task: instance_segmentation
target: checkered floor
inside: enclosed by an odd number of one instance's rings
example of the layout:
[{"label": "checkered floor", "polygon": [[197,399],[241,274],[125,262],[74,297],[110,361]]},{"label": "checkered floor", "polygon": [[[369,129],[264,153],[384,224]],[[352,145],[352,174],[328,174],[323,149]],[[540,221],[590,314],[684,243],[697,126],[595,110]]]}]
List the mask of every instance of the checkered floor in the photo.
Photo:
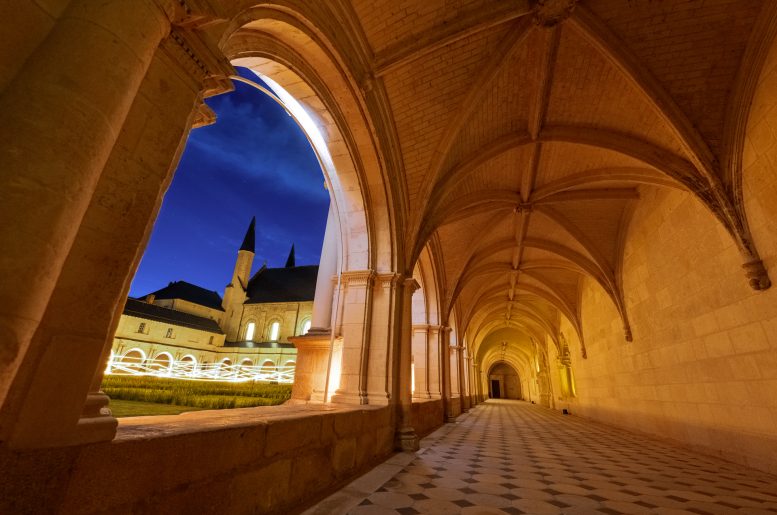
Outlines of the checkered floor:
[{"label": "checkered floor", "polygon": [[777,478],[711,457],[685,450],[667,443],[520,402],[491,400],[431,436],[417,456],[374,492],[348,511],[351,515],[441,513],[484,514],[618,514],[773,514],[777,513]]}]

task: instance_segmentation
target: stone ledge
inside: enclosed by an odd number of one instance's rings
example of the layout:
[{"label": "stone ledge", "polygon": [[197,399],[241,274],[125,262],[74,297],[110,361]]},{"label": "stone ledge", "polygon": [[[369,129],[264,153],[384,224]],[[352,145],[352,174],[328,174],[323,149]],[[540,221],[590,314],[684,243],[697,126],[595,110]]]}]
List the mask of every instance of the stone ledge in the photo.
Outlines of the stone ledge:
[{"label": "stone ledge", "polygon": [[[23,452],[0,447],[0,467],[4,472],[4,481],[0,487],[0,513],[32,512],[45,505],[47,511],[62,513],[144,512],[180,502],[202,513],[247,512],[286,513],[327,494],[333,489],[391,454],[393,439],[392,417],[389,407],[297,405],[194,412],[171,416],[127,418],[121,421],[116,441],[97,444]],[[42,470],[57,471],[46,475],[47,481],[29,481]],[[271,478],[271,482],[258,489],[255,480]]]}]

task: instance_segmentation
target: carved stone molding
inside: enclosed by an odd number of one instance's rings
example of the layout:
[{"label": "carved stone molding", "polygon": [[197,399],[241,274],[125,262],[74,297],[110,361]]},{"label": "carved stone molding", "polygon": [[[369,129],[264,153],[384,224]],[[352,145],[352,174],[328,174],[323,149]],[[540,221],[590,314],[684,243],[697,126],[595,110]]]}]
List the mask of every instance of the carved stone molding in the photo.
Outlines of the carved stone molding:
[{"label": "carved stone molding", "polygon": [[192,126],[193,128],[197,128],[205,126],[214,124],[216,121],[216,115],[214,111],[208,106],[204,102],[200,102],[195,109],[195,114]]},{"label": "carved stone molding", "polygon": [[412,295],[416,291],[421,288],[420,284],[412,277],[408,277],[404,279],[404,286],[408,295]]},{"label": "carved stone molding", "polygon": [[771,285],[770,279],[762,261],[760,259],[745,263],[741,266],[745,271],[746,276],[752,289],[760,291],[768,289]]},{"label": "carved stone molding", "polygon": [[550,28],[570,17],[577,3],[577,0],[532,0],[532,10],[534,14],[534,21],[537,25]]},{"label": "carved stone molding", "polygon": [[234,90],[234,88],[229,77],[236,73],[234,69],[214,43],[208,41],[204,33],[174,26],[169,36],[161,43],[161,49],[191,83],[193,88],[197,89],[205,98]]},{"label": "carved stone molding", "polygon": [[214,6],[207,0],[155,0],[156,4],[165,12],[172,25],[182,27],[190,27],[188,28],[202,27],[211,23],[221,21],[223,18]]},{"label": "carved stone molding", "polygon": [[367,286],[368,283],[373,280],[375,273],[373,270],[359,270],[357,271],[353,271],[343,272],[341,275],[341,284],[344,286]]},{"label": "carved stone molding", "polygon": [[375,286],[386,288],[395,287],[398,283],[401,277],[401,275],[397,273],[384,273],[380,274],[375,274],[374,278]]}]

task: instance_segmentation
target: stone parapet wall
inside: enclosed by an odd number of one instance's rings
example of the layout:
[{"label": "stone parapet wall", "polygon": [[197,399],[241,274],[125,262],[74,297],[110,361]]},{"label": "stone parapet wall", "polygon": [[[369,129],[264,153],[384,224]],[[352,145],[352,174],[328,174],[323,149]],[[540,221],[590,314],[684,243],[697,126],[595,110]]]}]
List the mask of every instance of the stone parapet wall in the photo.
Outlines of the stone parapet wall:
[{"label": "stone parapet wall", "polygon": [[110,443],[22,452],[0,447],[0,470],[4,471],[0,495],[0,513],[266,513],[288,513],[323,496],[387,457],[392,451],[394,431],[389,408],[341,408],[330,410],[320,408],[279,406],[221,411],[193,412],[175,416],[137,417],[122,420],[116,440]]},{"label": "stone parapet wall", "polygon": [[423,400],[414,400],[411,407],[412,413],[412,425],[420,439],[423,438],[442,425],[444,421],[444,408],[442,399],[427,399]]}]

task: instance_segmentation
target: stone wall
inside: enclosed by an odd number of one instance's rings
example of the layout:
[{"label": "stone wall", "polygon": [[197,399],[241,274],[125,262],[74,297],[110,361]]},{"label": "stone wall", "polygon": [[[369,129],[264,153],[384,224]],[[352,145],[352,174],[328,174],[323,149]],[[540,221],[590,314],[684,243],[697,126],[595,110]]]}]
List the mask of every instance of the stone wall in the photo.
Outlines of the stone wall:
[{"label": "stone wall", "polygon": [[[729,236],[706,210],[688,194],[677,191],[645,190],[643,203],[634,215],[625,248],[624,287],[634,341],[626,343],[617,313],[601,288],[588,280],[583,291],[583,320],[588,359],[582,360],[579,345],[571,345],[579,398],[569,401],[572,410],[580,415],[669,438],[769,472],[777,469],[777,398],[774,394],[777,383],[777,288],[755,293],[744,280],[738,252]],[[568,328],[563,331],[571,338],[573,333]]]},{"label": "stone wall", "polygon": [[[623,271],[624,290],[634,338],[633,344],[625,342],[617,314],[602,290],[588,280],[583,293],[584,336],[589,359],[582,360],[579,345],[571,345],[579,396],[569,404],[580,415],[669,438],[740,463],[777,473],[777,287],[756,293],[747,286],[736,246],[717,221],[690,195],[677,191],[646,189],[628,230]],[[745,144],[743,190],[750,226],[772,280],[777,282],[777,45],[773,45],[760,78],[751,110]],[[573,333],[567,325],[564,331],[570,337]]]},{"label": "stone wall", "polygon": [[295,508],[318,499],[388,456],[392,451],[394,431],[389,408],[342,408],[328,411],[312,408],[280,406],[282,407],[195,412],[175,416],[130,418],[122,421],[115,441],[93,445],[21,452],[0,448],[0,470],[14,470],[0,484],[0,513],[224,513],[288,513]]},{"label": "stone wall", "polygon": [[444,411],[442,399],[427,399],[425,400],[414,400],[412,404],[412,426],[415,430],[419,438],[423,438],[442,425],[444,421]]}]

